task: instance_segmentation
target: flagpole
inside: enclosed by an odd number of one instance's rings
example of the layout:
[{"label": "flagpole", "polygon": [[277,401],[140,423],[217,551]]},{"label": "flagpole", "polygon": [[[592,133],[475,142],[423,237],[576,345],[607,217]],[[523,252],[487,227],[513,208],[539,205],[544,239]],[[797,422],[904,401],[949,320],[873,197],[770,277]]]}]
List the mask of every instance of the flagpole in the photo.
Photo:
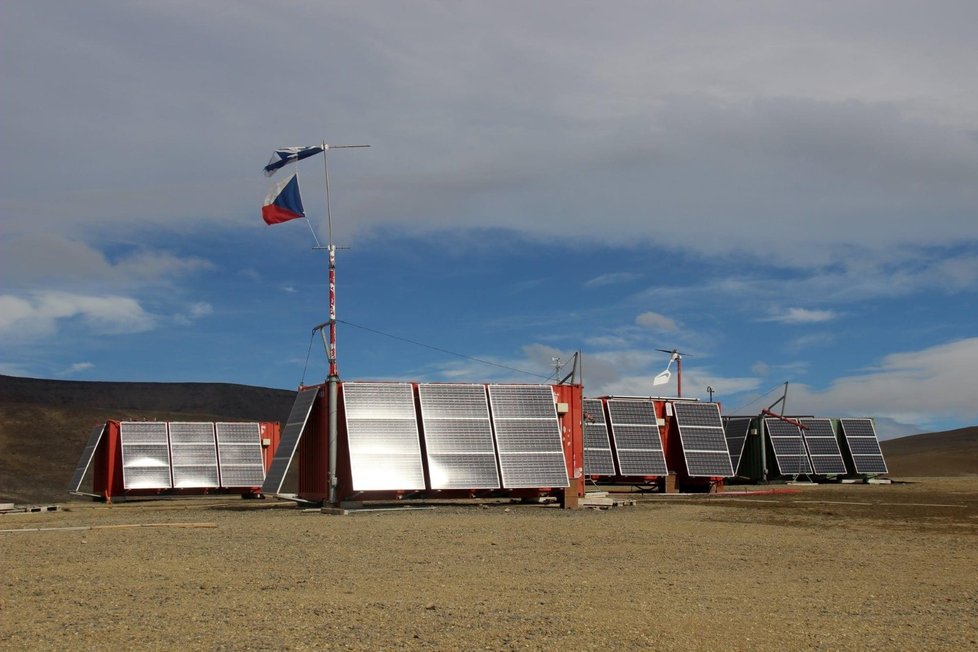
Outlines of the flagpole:
[{"label": "flagpole", "polygon": [[[328,236],[328,250],[329,318],[328,322],[329,332],[329,342],[327,354],[329,366],[327,381],[328,395],[328,452],[329,504],[336,504],[338,482],[336,473],[337,463],[338,417],[338,384],[339,378],[337,365],[336,342],[336,275],[335,246],[333,238],[330,201],[330,192],[328,158],[328,151],[331,147],[323,140],[322,145],[324,160],[324,166]],[[333,145],[332,149],[343,148],[364,148],[370,145]]]}]

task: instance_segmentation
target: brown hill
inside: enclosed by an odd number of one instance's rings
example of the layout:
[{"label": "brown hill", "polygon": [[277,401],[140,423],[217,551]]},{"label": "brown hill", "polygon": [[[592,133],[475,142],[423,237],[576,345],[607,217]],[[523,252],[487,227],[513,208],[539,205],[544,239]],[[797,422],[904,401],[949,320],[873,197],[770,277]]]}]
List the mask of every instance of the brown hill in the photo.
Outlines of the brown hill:
[{"label": "brown hill", "polygon": [[203,383],[134,383],[63,381],[0,376],[0,502],[36,503],[64,501],[65,489],[87,440],[91,427],[110,419],[213,420],[286,421],[295,393],[291,391],[231,384]]},{"label": "brown hill", "polygon": [[978,474],[978,425],[960,429],[909,436],[880,442],[891,476],[915,476],[924,477]]}]

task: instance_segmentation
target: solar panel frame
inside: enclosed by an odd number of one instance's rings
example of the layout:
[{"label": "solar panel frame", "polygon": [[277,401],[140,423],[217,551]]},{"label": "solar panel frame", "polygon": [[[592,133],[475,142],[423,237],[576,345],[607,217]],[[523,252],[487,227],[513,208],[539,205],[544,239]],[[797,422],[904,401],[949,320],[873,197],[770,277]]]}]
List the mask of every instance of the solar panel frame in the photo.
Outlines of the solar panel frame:
[{"label": "solar panel frame", "polygon": [[254,422],[216,422],[215,429],[221,486],[228,488],[262,487],[265,479],[264,454],[262,443],[261,424]]},{"label": "solar panel frame", "polygon": [[480,384],[418,384],[418,393],[430,485],[432,489],[495,489],[500,487],[499,471],[485,386]]},{"label": "solar panel frame", "polygon": [[845,418],[839,420],[853,464],[855,472],[859,474],[888,474],[888,468],[881,450],[873,421],[867,418]]},{"label": "solar panel frame", "polygon": [[775,454],[775,460],[778,467],[779,474],[785,476],[804,475],[813,473],[812,465],[807,452],[800,428],[795,425],[777,418],[770,417],[762,419]]},{"label": "solar panel frame", "polygon": [[735,474],[738,472],[740,463],[749,433],[752,419],[748,418],[728,417],[724,419],[724,433],[731,459],[731,465]]},{"label": "solar panel frame", "polygon": [[584,398],[582,405],[585,417],[583,433],[584,445],[584,472],[586,476],[614,476],[616,473],[609,432],[602,401],[598,399],[590,399]]},{"label": "solar panel frame", "polygon": [[91,463],[106,428],[106,424],[101,424],[92,428],[88,440],[77,465],[69,482],[67,490],[70,493],[78,492]]},{"label": "solar panel frame", "polygon": [[843,457],[830,419],[820,418],[802,418],[798,421],[807,427],[801,431],[810,458],[814,473],[821,475],[844,475],[847,471]]},{"label": "solar panel frame", "polygon": [[672,405],[678,429],[688,476],[693,477],[731,477],[735,475],[719,410],[719,406],[715,403],[683,402],[675,401]]},{"label": "solar panel frame", "polygon": [[261,488],[262,493],[272,495],[280,493],[281,488],[302,435],[305,429],[316,399],[320,391],[319,386],[298,391],[274,456]]},{"label": "solar panel frame", "polygon": [[170,445],[170,457],[173,487],[178,489],[187,488],[215,488],[219,486],[217,450],[214,435],[214,424],[210,422],[168,422],[167,427]]},{"label": "solar panel frame", "polygon": [[413,386],[409,383],[348,382],[341,385],[350,462],[352,487],[354,491],[399,491],[422,490],[426,488]]},{"label": "solar panel frame", "polygon": [[621,476],[666,476],[668,472],[658,421],[654,405],[651,399],[618,399],[610,398],[605,401],[608,408],[610,434],[614,443],[614,450]]},{"label": "solar panel frame", "polygon": [[499,462],[502,486],[509,489],[526,488],[553,488],[569,486],[562,436],[553,389],[547,385],[491,384],[488,387],[489,405]]},{"label": "solar panel frame", "polygon": [[134,422],[124,421],[119,423],[119,435],[122,460],[123,486],[124,490],[145,489],[172,489],[171,463],[167,422]]}]

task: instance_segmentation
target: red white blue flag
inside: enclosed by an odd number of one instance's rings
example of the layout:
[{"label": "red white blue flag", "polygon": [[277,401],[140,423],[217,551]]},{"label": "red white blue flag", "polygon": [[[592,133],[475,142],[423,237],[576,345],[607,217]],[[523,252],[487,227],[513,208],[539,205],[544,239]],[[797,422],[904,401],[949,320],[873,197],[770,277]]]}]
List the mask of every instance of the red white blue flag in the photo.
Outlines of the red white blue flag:
[{"label": "red white blue flag", "polygon": [[266,224],[271,225],[305,217],[304,211],[299,190],[298,179],[294,171],[292,175],[276,183],[266,196],[262,210],[262,217]]},{"label": "red white blue flag", "polygon": [[324,147],[320,145],[318,146],[288,147],[275,150],[267,165],[263,169],[265,175],[270,177],[274,175],[276,171],[289,164],[315,155],[324,151]]}]

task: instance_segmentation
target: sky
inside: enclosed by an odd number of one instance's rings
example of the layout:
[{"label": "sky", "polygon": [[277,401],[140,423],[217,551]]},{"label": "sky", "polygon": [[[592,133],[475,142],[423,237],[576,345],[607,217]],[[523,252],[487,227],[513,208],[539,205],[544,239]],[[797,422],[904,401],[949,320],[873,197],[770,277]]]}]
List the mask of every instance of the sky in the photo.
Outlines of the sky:
[{"label": "sky", "polygon": [[236,383],[291,389],[326,377],[324,346],[310,331],[328,318],[326,253],[313,245],[327,242],[323,156],[297,164],[308,219],[266,227],[259,210],[271,183],[260,171],[277,147],[368,143],[371,148],[330,151],[330,205],[337,256],[338,365],[343,380],[544,382],[580,350],[586,395],[676,395],[675,365],[669,385],[651,386],[673,349],[683,352],[682,395],[719,400],[728,414],[753,414],[777,400],[788,382],[788,413],[875,417],[883,438],[978,424],[978,160],[977,5],[972,2],[361,2],[138,2],[11,0],[0,9],[0,373],[52,379]]}]

